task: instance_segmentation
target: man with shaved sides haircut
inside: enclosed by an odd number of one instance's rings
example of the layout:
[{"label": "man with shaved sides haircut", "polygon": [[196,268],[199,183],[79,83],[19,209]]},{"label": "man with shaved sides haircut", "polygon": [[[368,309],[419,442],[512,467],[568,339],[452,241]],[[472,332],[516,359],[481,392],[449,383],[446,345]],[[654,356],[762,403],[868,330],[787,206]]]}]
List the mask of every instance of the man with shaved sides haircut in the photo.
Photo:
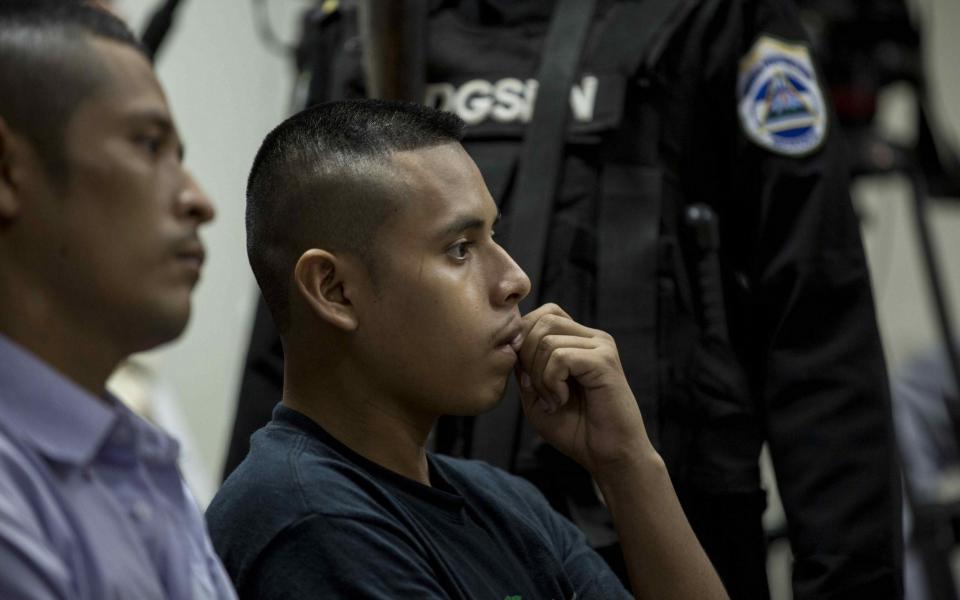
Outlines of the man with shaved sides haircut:
[{"label": "man with shaved sides haircut", "polygon": [[0,244],[0,599],[84,599],[127,598],[141,600],[234,598],[235,594],[206,534],[202,516],[184,485],[177,466],[178,446],[169,436],[136,416],[105,389],[109,374],[129,355],[175,339],[185,327],[190,314],[191,293],[200,276],[205,253],[197,231],[213,217],[213,208],[182,164],[183,147],[159,82],[137,40],[117,18],[81,2],[5,1],[0,7]]},{"label": "man with shaved sides haircut", "polygon": [[211,535],[241,598],[521,598],[608,599],[630,596],[575,526],[557,513],[531,484],[483,463],[436,455],[425,450],[430,432],[440,415],[476,415],[497,406],[509,376],[518,377],[525,414],[542,437],[590,471],[613,514],[636,598],[726,598],[723,587],[684,517],[664,465],[648,439],[636,401],[627,385],[613,339],[606,333],[577,324],[557,305],[545,305],[521,317],[517,304],[530,291],[530,280],[493,238],[498,211],[476,166],[459,143],[463,124],[458,117],[416,105],[367,100],[324,104],[291,117],[267,136],[253,163],[247,190],[248,256],[281,335],[285,354],[283,398],[268,425],[253,436],[249,455],[227,480],[206,513]]}]

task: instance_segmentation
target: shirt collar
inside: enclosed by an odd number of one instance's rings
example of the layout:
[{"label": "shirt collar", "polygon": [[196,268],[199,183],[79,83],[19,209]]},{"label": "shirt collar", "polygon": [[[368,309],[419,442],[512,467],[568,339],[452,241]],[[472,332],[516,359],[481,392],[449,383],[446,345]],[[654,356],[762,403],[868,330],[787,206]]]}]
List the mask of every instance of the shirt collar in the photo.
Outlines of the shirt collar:
[{"label": "shirt collar", "polygon": [[9,434],[54,461],[81,466],[91,462],[109,434],[123,409],[114,397],[97,398],[26,350],[0,334],[0,424]]}]

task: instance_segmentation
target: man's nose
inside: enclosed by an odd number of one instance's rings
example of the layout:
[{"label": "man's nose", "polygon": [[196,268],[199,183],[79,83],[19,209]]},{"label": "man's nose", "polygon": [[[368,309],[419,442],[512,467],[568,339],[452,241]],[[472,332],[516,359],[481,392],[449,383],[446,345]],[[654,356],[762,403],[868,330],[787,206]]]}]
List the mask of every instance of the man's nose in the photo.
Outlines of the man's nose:
[{"label": "man's nose", "polygon": [[215,215],[215,210],[209,198],[201,188],[190,172],[185,170],[183,186],[178,195],[177,200],[177,206],[178,214],[195,220],[200,224],[211,221]]},{"label": "man's nose", "polygon": [[506,251],[500,248],[504,262],[504,269],[497,292],[498,300],[501,304],[510,305],[517,305],[530,293],[531,287],[531,283],[529,278],[526,274]]}]

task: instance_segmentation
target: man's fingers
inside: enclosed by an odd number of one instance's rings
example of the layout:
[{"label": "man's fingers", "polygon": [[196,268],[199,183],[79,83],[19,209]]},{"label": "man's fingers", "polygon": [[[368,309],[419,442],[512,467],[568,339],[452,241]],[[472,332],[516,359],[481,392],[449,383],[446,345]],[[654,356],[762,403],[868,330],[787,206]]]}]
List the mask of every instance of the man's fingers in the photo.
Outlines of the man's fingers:
[{"label": "man's fingers", "polygon": [[546,314],[556,314],[571,319],[570,315],[558,305],[554,303],[546,303],[531,311],[522,317],[525,320],[529,318],[534,321],[538,320],[542,316]]},{"label": "man's fingers", "polygon": [[551,352],[538,377],[531,377],[519,367],[517,371],[521,386],[521,398],[524,409],[528,414],[534,409],[548,413],[553,413],[565,406],[570,399],[572,386],[579,384],[578,377],[585,376],[603,366],[604,361],[595,348],[568,346],[559,348]]},{"label": "man's fingers", "polygon": [[543,387],[553,393],[559,407],[563,406],[569,400],[570,386],[577,382],[576,376],[585,372],[594,367],[597,363],[595,349],[571,347],[564,347],[553,351],[544,367],[542,375]]},{"label": "man's fingers", "polygon": [[572,320],[570,316],[561,308],[557,305],[552,303],[547,303],[533,310],[521,317],[521,331],[525,339],[536,323],[544,316],[548,314],[556,315],[562,317]]},{"label": "man's fingers", "polygon": [[520,358],[524,365],[531,365],[534,361],[534,355],[543,337],[549,335],[567,335],[591,338],[602,334],[602,332],[584,326],[574,321],[555,305],[546,305],[540,309],[551,307],[556,308],[541,312],[536,316],[537,310],[530,313],[522,319],[531,319],[526,322],[523,340],[519,354]]},{"label": "man's fingers", "polygon": [[552,400],[564,404],[568,398],[569,390],[565,384],[554,383],[548,384],[544,382],[544,370],[552,354],[558,350],[565,348],[597,349],[597,342],[592,338],[568,335],[546,335],[540,338],[533,354],[532,364],[526,367],[526,371],[531,375],[534,385],[542,395],[548,396]]},{"label": "man's fingers", "polygon": [[[568,314],[555,304],[546,304],[522,317],[522,327],[523,341],[518,352],[518,365],[517,376],[522,385],[527,380],[528,386],[521,385],[521,396],[524,401],[524,409],[528,411],[535,408],[552,413],[570,399],[571,385],[575,383],[570,377],[569,369],[565,372],[560,366],[569,364],[564,361],[576,359],[576,363],[581,365],[592,359],[596,366],[603,363],[604,356],[603,347],[612,340],[606,333],[580,324],[571,319]],[[547,369],[559,351],[560,361],[554,372]],[[570,359],[564,358],[572,349],[580,352],[570,354]]]}]

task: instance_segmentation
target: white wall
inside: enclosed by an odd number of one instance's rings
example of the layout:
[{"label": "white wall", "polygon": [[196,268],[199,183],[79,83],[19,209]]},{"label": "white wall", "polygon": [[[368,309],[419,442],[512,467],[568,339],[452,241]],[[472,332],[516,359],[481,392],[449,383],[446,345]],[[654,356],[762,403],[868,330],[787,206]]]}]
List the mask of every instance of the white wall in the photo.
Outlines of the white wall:
[{"label": "white wall", "polygon": [[[201,502],[206,502],[214,490],[226,445],[253,308],[255,286],[245,258],[243,223],[245,177],[255,151],[265,133],[286,114],[293,77],[287,60],[270,53],[256,37],[250,0],[184,0],[177,26],[159,60],[159,75],[166,88],[188,148],[188,162],[218,207],[218,218],[205,234],[210,259],[195,298],[195,315],[183,339],[144,357],[157,373],[160,385],[182,414],[189,453],[200,470],[192,479]],[[880,321],[891,368],[935,341],[932,316],[907,210],[906,187],[896,179],[864,181],[854,191],[866,221],[865,236],[875,280]],[[918,13],[931,25],[928,35],[931,77],[944,129],[954,141],[960,139],[960,4],[957,0],[917,0]],[[954,314],[960,315],[960,203],[935,205],[932,218],[950,285]],[[268,0],[272,17],[287,39],[293,39],[295,16],[309,1]],[[156,0],[120,0],[116,5],[139,30]],[[894,91],[889,97],[887,120],[893,129],[902,128],[910,99]]]}]

